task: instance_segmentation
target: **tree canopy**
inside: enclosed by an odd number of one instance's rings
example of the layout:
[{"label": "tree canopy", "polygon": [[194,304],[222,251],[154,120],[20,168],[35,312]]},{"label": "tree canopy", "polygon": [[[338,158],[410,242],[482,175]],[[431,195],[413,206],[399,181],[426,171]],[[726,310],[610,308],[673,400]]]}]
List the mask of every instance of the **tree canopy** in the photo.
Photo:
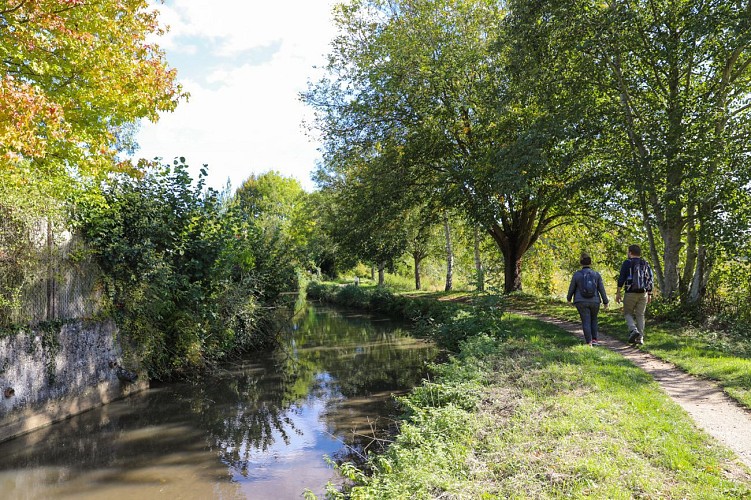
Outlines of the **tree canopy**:
[{"label": "tree canopy", "polygon": [[583,208],[582,185],[591,185],[596,172],[588,158],[588,138],[596,132],[597,124],[584,102],[592,97],[583,85],[572,91],[560,78],[574,78],[580,70],[567,52],[555,53],[552,34],[506,40],[515,30],[500,1],[395,2],[361,1],[339,6],[336,19],[340,34],[333,42],[326,77],[312,86],[303,98],[317,110],[317,122],[324,144],[324,169],[332,173],[330,178],[346,180],[353,169],[372,168],[371,178],[382,185],[398,179],[398,193],[413,200],[440,199],[444,208],[458,208],[494,238],[506,261],[506,291],[521,289],[521,258],[541,234],[555,226],[561,218]]},{"label": "tree canopy", "polygon": [[133,170],[130,164],[118,161],[117,154],[124,128],[143,117],[156,121],[159,112],[172,110],[185,95],[176,81],[176,71],[168,67],[163,51],[150,39],[162,33],[157,16],[146,0],[107,0],[94,2],[85,0],[17,0],[0,2],[0,165],[6,186],[22,189],[32,183],[47,182],[54,186],[48,192],[55,193],[75,179],[101,175],[113,171]]}]

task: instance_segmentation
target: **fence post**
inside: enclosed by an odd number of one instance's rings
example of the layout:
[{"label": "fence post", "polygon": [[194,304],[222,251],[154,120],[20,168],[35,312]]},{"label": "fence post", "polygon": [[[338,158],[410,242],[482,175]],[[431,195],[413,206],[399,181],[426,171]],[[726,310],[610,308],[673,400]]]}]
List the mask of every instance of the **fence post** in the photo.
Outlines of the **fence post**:
[{"label": "fence post", "polygon": [[47,294],[46,321],[52,321],[56,319],[56,290],[54,262],[53,256],[54,250],[54,241],[53,224],[51,218],[47,217],[47,257],[48,261],[47,270]]}]

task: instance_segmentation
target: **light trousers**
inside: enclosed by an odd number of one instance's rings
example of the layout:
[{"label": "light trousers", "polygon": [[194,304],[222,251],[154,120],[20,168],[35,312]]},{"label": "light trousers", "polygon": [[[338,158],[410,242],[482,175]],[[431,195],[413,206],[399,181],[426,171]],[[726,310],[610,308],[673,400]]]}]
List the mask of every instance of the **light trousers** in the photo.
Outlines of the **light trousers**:
[{"label": "light trousers", "polygon": [[642,337],[644,335],[645,315],[648,299],[647,291],[642,293],[625,293],[623,301],[624,314],[626,322],[630,332],[637,330]]}]

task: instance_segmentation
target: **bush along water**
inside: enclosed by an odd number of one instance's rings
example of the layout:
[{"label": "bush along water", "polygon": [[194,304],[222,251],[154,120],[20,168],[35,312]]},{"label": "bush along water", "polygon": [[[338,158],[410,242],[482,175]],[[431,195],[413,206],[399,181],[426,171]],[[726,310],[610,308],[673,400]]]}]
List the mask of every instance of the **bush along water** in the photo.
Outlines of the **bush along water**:
[{"label": "bush along water", "polygon": [[408,296],[395,294],[385,288],[368,289],[354,285],[340,286],[312,281],[307,288],[308,299],[354,308],[376,312],[414,323],[418,333],[433,338],[440,347],[453,351],[457,350],[460,343],[471,335],[483,334],[499,339],[504,333],[498,321],[503,311],[503,302],[501,296],[491,295],[478,296],[470,303],[437,300],[433,298]]},{"label": "bush along water", "polygon": [[142,178],[118,177],[109,180],[103,190],[103,198],[81,202],[74,208],[78,227],[103,273],[103,288],[108,312],[116,321],[125,338],[152,378],[164,378],[183,375],[217,361],[230,353],[268,343],[268,329],[262,328],[282,293],[296,288],[296,272],[276,239],[266,234],[230,200],[211,189],[204,189],[205,169],[195,184],[181,158],[172,166],[163,166],[149,170]]}]

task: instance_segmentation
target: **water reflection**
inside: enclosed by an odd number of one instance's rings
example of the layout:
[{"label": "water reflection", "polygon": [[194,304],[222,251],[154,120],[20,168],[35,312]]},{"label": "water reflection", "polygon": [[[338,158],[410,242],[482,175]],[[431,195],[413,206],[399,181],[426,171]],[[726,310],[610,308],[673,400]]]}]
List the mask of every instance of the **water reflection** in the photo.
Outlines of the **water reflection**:
[{"label": "water reflection", "polygon": [[425,375],[425,362],[434,356],[435,349],[421,340],[409,338],[397,325],[365,316],[309,307],[284,332],[283,348],[254,355],[232,365],[201,383],[168,385],[88,413],[0,446],[0,495],[4,498],[43,498],[64,496],[122,498],[171,495],[177,498],[299,498],[306,487],[320,494],[326,482],[335,475],[322,458],[323,454],[348,460],[372,444],[374,426],[383,433],[393,409],[391,394],[408,390]]}]

